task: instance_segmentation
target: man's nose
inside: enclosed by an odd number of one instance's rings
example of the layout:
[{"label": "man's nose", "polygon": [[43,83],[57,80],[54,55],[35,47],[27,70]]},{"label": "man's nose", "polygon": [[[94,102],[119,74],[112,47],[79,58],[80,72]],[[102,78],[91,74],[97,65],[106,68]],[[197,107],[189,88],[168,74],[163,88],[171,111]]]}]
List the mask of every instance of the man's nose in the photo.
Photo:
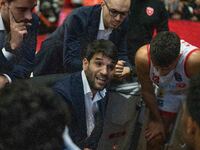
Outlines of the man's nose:
[{"label": "man's nose", "polygon": [[105,66],[101,69],[101,73],[105,75],[108,74],[108,70],[107,66]]},{"label": "man's nose", "polygon": [[115,18],[115,20],[120,21],[121,20],[121,16],[122,15],[118,14],[117,15]]},{"label": "man's nose", "polygon": [[28,11],[26,11],[25,14],[25,19],[30,20],[28,21],[32,20],[32,11],[30,10]]}]

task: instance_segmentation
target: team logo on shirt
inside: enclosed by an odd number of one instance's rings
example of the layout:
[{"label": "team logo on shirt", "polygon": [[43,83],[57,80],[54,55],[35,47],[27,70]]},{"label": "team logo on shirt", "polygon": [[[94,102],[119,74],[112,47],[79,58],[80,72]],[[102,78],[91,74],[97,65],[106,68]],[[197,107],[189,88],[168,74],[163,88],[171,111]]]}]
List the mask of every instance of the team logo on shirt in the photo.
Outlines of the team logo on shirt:
[{"label": "team logo on shirt", "polygon": [[183,81],[181,74],[180,74],[177,72],[174,73],[175,80],[179,82]]},{"label": "team logo on shirt", "polygon": [[148,16],[152,16],[154,13],[154,9],[151,7],[147,7],[146,10],[146,12]]},{"label": "team logo on shirt", "polygon": [[176,83],[176,87],[179,88],[185,88],[186,86],[186,84],[184,83]]}]

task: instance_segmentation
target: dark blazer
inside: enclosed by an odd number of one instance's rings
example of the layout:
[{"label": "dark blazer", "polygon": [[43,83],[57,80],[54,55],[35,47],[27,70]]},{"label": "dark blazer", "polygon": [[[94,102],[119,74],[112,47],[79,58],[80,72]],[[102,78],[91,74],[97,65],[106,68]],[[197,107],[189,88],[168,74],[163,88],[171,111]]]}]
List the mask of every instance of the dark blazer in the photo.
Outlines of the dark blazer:
[{"label": "dark blazer", "polygon": [[[96,40],[99,27],[101,7],[99,4],[95,6],[85,7],[81,7],[73,10],[71,14],[67,17],[61,26],[54,32],[42,43],[41,48],[36,57],[36,66],[34,72],[34,76],[49,74],[53,74],[67,72],[74,72],[82,70],[81,51],[92,41]],[[128,59],[127,52],[126,36],[127,30],[127,20],[125,20],[118,28],[113,30],[110,36],[110,40],[119,48],[118,54],[119,58],[126,61],[128,66],[130,64]]]},{"label": "dark blazer", "polygon": [[77,72],[77,73],[70,74],[60,81],[57,82],[53,88],[55,92],[62,96],[65,101],[69,104],[69,108],[71,109],[71,123],[69,126],[69,133],[73,141],[82,149],[85,147],[93,149],[96,149],[97,147],[98,142],[102,132],[103,126],[103,120],[105,113],[105,109],[107,101],[107,97],[104,98],[98,102],[99,110],[99,111],[95,116],[95,127],[91,135],[87,139],[87,130],[86,119],[85,104],[83,86],[81,74],[81,72]]},{"label": "dark blazer", "polygon": [[[100,5],[96,5],[96,6],[85,7],[81,7],[77,9],[76,9],[68,16],[67,21],[65,25],[64,44],[64,61],[64,66],[67,71],[72,72],[78,71],[82,70],[81,51],[90,43],[95,40],[96,40],[98,32],[100,19],[101,10],[101,6]],[[113,29],[109,39],[110,40],[119,48],[119,52],[118,53],[119,59],[126,60],[124,61],[129,62],[127,54],[126,34],[128,25],[127,20],[125,20],[117,29]]]},{"label": "dark blazer", "polygon": [[[28,33],[24,39],[21,46],[17,50],[16,49],[17,53],[11,60],[7,60],[3,54],[1,50],[0,51],[0,73],[5,73],[13,80],[17,78],[23,79],[25,78],[29,78],[30,74],[33,70],[34,66],[35,53],[37,37],[37,30],[39,23],[38,17],[35,15],[33,15],[32,25],[29,27],[27,27]],[[4,47],[5,41],[3,41],[4,43],[0,48],[1,49]]]}]

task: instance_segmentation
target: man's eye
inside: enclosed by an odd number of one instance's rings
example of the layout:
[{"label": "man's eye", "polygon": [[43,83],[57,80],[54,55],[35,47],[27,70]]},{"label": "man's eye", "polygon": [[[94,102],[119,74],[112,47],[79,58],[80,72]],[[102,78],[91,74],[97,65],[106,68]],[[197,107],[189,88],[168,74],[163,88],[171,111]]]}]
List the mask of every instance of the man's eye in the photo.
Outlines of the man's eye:
[{"label": "man's eye", "polygon": [[101,66],[103,64],[100,62],[95,62],[96,66]]},{"label": "man's eye", "polygon": [[111,10],[109,11],[113,14],[119,14],[119,12],[115,10]]},{"label": "man's eye", "polygon": [[108,69],[111,70],[113,70],[115,67],[115,65],[108,65]]}]

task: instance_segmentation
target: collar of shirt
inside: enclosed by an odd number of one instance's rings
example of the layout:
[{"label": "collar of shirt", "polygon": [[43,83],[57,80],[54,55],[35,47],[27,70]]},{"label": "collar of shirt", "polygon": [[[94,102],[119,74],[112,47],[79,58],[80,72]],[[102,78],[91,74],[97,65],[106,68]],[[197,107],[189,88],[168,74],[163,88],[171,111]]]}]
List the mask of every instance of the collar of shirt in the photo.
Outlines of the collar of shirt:
[{"label": "collar of shirt", "polygon": [[104,31],[108,34],[112,34],[111,33],[113,29],[111,28],[105,29],[103,17],[103,9],[101,9],[100,21],[99,25],[99,29],[100,31]]},{"label": "collar of shirt", "polygon": [[[93,95],[87,79],[84,71],[82,70],[81,74],[83,83],[83,88],[85,97],[87,95],[89,95],[92,100]],[[100,100],[105,97],[106,91],[106,89],[104,89],[102,90],[97,92],[94,97],[93,100],[93,102],[96,102]]]},{"label": "collar of shirt", "polygon": [[2,18],[1,13],[0,15],[0,30],[5,30],[5,28]]}]

